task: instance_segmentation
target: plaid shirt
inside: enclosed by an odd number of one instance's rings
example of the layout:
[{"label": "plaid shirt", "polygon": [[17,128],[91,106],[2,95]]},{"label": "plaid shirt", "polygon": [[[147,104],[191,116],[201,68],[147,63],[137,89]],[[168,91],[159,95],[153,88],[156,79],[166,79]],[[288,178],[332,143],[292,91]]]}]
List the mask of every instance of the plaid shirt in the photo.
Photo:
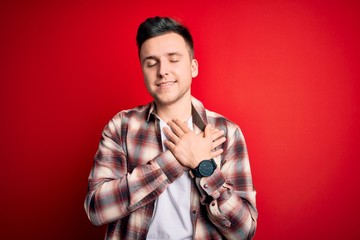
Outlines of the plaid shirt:
[{"label": "plaid shirt", "polygon": [[[169,150],[162,151],[161,137],[155,104],[151,103],[147,105],[128,110],[122,111],[115,116],[104,129],[97,153],[94,159],[94,164],[89,177],[89,187],[85,202],[85,210],[91,222],[96,225],[108,224],[106,239],[145,239],[152,219],[155,199],[176,179],[183,174],[188,174]],[[193,239],[251,239],[255,232],[257,221],[257,214],[255,197],[256,193],[253,186],[249,161],[244,138],[239,127],[222,116],[204,108],[201,102],[192,97],[192,114],[195,132],[199,133],[204,130],[206,124],[211,124],[216,128],[224,130],[227,141],[222,145],[223,153],[214,159],[218,167],[210,177],[195,178],[191,188],[191,217],[194,228]]]}]

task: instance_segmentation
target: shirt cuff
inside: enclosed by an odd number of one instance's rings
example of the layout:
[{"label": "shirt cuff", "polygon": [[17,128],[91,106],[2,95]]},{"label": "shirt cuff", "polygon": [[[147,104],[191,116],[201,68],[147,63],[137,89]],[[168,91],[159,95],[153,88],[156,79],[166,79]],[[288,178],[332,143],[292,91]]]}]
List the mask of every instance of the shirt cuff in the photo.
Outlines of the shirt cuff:
[{"label": "shirt cuff", "polygon": [[216,199],[220,197],[220,192],[221,191],[217,190],[223,186],[225,182],[225,178],[224,178],[222,173],[220,169],[216,169],[212,175],[208,177],[205,177],[201,178],[199,184],[202,189],[207,195],[213,197],[211,198]]},{"label": "shirt cuff", "polygon": [[182,166],[176,159],[172,153],[168,150],[167,150],[154,159],[160,167],[171,183],[183,174],[184,171]]}]

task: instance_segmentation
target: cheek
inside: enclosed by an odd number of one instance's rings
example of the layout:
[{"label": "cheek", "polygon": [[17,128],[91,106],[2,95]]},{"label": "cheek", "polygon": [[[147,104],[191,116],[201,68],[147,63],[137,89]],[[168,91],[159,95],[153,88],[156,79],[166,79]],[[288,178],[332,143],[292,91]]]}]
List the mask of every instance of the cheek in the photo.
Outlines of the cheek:
[{"label": "cheek", "polygon": [[147,84],[152,81],[150,80],[154,78],[153,76],[154,74],[153,75],[152,71],[146,70],[143,69],[142,74],[143,72],[143,77],[146,85]]},{"label": "cheek", "polygon": [[144,75],[144,83],[147,89],[149,89],[151,84],[150,83],[149,79]]},{"label": "cheek", "polygon": [[153,85],[156,80],[156,75],[153,74],[148,72],[143,72],[143,78],[145,86],[149,93],[150,92],[151,92],[154,87]]},{"label": "cheek", "polygon": [[191,78],[193,74],[192,71],[191,65],[187,64],[182,64],[182,65],[175,69],[174,71],[176,75],[181,76],[185,78],[189,78],[189,77]]}]

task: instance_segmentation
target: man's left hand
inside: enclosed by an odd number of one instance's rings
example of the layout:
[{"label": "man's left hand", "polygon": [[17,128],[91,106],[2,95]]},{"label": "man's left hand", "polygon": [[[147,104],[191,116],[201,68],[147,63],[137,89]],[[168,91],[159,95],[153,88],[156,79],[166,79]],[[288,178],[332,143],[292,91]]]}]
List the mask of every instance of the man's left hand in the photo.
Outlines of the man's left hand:
[{"label": "man's left hand", "polygon": [[213,158],[221,154],[224,151],[221,149],[215,149],[227,140],[224,136],[224,132],[213,127],[209,124],[206,126],[204,132],[197,134],[192,131],[187,125],[188,124],[176,119],[169,122],[168,124],[170,128],[165,127],[164,132],[168,139],[164,143],[167,148],[171,151],[179,162],[181,164],[186,167],[193,169],[197,167],[202,160],[209,159]]}]

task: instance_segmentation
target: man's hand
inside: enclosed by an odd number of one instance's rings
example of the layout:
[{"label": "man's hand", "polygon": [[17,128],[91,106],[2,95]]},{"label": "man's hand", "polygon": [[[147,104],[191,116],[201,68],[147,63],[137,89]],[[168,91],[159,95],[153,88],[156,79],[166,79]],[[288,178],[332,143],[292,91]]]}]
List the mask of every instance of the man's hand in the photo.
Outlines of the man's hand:
[{"label": "man's hand", "polygon": [[210,124],[206,126],[204,132],[199,134],[195,134],[187,125],[187,124],[176,119],[169,122],[168,124],[170,128],[165,127],[164,132],[168,139],[168,140],[164,142],[165,146],[173,153],[176,158],[183,166],[188,167],[192,169],[196,168],[202,160],[214,158],[222,153],[224,149],[215,149],[219,146],[226,141],[223,131],[213,128]]}]

